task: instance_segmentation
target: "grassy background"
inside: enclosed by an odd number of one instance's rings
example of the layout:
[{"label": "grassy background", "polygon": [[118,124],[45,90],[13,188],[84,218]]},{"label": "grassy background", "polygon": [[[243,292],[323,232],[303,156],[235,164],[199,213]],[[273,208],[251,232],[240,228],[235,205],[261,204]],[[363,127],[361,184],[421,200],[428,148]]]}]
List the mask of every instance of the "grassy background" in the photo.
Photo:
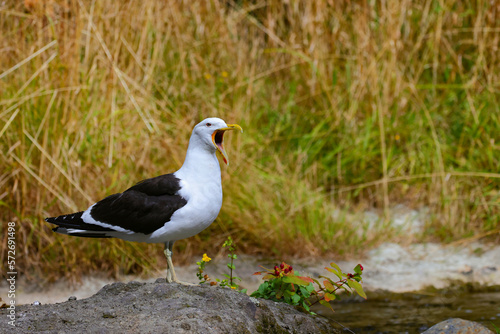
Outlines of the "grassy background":
[{"label": "grassy background", "polygon": [[[4,240],[7,221],[17,221],[18,272],[41,283],[66,275],[70,279],[97,269],[111,275],[155,270],[164,266],[162,246],[107,240],[81,239],[55,235],[41,218],[84,209],[97,200],[131,186],[139,180],[176,170],[182,163],[192,126],[205,117],[217,116],[245,128],[245,134],[229,133],[226,144],[231,164],[223,168],[224,206],[215,224],[196,237],[176,242],[176,262],[184,261],[194,254],[217,252],[228,233],[238,242],[239,251],[279,256],[354,255],[383,241],[404,239],[386,224],[395,205],[402,204],[415,209],[428,208],[431,216],[418,240],[450,241],[490,235],[498,238],[500,214],[500,4],[488,1],[207,1],[82,1],[29,0],[4,2],[0,8],[0,221]],[[360,213],[375,209],[385,218],[374,225],[366,223]],[[1,263],[6,263],[6,249],[1,248]]]}]

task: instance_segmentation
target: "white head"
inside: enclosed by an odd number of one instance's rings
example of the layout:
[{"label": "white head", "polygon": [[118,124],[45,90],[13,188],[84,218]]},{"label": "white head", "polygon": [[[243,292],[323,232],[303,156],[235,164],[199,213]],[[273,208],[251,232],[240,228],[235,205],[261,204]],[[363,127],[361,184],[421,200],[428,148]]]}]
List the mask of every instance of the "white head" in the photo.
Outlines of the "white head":
[{"label": "white head", "polygon": [[199,123],[194,127],[190,141],[195,141],[199,145],[204,145],[209,150],[216,151],[218,150],[221,154],[225,163],[228,164],[228,158],[223,146],[223,142],[224,136],[225,131],[238,129],[243,132],[242,128],[236,124],[226,124],[225,121],[219,118],[212,117],[204,120]]}]

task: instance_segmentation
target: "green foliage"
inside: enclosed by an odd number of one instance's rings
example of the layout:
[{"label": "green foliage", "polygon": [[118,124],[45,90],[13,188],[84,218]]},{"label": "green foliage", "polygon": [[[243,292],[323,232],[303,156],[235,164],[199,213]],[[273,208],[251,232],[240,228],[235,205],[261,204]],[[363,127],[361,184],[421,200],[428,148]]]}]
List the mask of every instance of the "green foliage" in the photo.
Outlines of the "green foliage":
[{"label": "green foliage", "polygon": [[[268,299],[278,302],[283,302],[295,306],[301,306],[307,311],[313,314],[310,310],[310,306],[319,303],[333,310],[330,302],[340,298],[338,294],[339,290],[342,290],[349,295],[355,292],[362,297],[366,299],[367,297],[361,284],[363,268],[360,263],[353,269],[354,273],[344,273],[337,264],[331,262],[331,268],[327,267],[325,269],[334,274],[339,280],[334,280],[326,276],[318,276],[324,281],[305,276],[300,276],[295,271],[292,266],[283,262],[279,265],[276,265],[273,269],[269,269],[262,267],[264,271],[254,273],[254,275],[263,275],[264,282],[251,295],[252,297]],[[228,249],[230,261],[227,265],[230,271],[230,275],[224,274],[226,278],[221,280],[216,277],[216,282],[211,282],[210,285],[217,285],[218,282],[221,287],[229,287],[245,294],[247,289],[240,290],[235,281],[242,278],[232,276],[235,268],[234,262],[237,258],[234,243],[230,235],[221,247]],[[201,284],[206,283],[212,279],[206,274],[203,274],[206,263],[210,262],[211,258],[204,254],[202,260],[196,263],[198,266],[197,276]],[[315,289],[314,284],[318,287]]]},{"label": "green foliage", "polygon": [[275,265],[274,270],[266,269],[266,272],[257,272],[255,275],[265,274],[263,278],[265,280],[256,291],[250,295],[253,297],[268,299],[279,302],[284,302],[290,304],[290,305],[301,306],[309,312],[309,306],[307,300],[315,292],[312,283],[312,278],[296,276],[293,267],[283,262],[279,267]]},{"label": "green foliage", "polygon": [[[222,274],[227,278],[223,279],[216,279],[220,286],[227,286],[233,289],[240,289],[236,281],[237,280],[241,281],[241,277],[233,276],[233,270],[235,270],[234,260],[237,259],[237,255],[235,253],[235,248],[234,243],[230,235],[221,247],[226,248],[229,252],[228,257],[231,261],[226,265],[229,270],[229,274]],[[246,292],[246,288],[238,291]]]},{"label": "green foliage", "polygon": [[500,327],[496,326],[492,321],[491,324],[494,328],[496,333],[496,334],[500,334]]},{"label": "green foliage", "polygon": [[198,265],[198,270],[196,274],[199,280],[199,283],[202,284],[206,283],[211,280],[210,279],[208,275],[209,274],[204,274],[205,267],[207,263],[211,261],[211,258],[207,256],[206,252],[205,254],[203,254],[202,260],[195,263]]},{"label": "green foliage", "polygon": [[[247,289],[240,289],[240,288],[236,281],[241,281],[241,278],[233,275],[233,271],[236,267],[233,261],[237,259],[236,248],[234,242],[230,236],[228,237],[221,247],[228,249],[229,254],[227,255],[230,260],[230,262],[226,265],[229,270],[229,274],[223,274],[223,276],[227,278],[222,279],[216,278],[215,281],[210,282],[210,285],[217,285],[217,283],[222,287],[228,287],[243,293],[246,293]],[[204,274],[205,267],[206,263],[210,262],[212,260],[204,253],[202,260],[195,263],[198,265],[198,269],[197,276],[201,285],[210,281],[212,281],[208,274]]]},{"label": "green foliage", "polygon": [[[275,266],[274,269],[267,269],[263,272],[256,272],[255,275],[260,275],[264,274],[263,279],[264,281],[259,287],[251,296],[285,303],[296,306],[300,306],[310,312],[310,306],[314,304],[319,303],[333,310],[330,302],[339,298],[338,292],[341,288],[348,294],[355,292],[365,299],[367,298],[361,284],[363,267],[359,264],[354,268],[354,274],[348,273],[343,273],[335,263],[331,263],[332,268],[324,268],[336,275],[339,280],[335,281],[328,277],[324,276],[318,277],[324,279],[323,283],[316,279],[309,277],[298,276],[295,272],[292,266],[282,262],[279,266]],[[313,302],[310,301],[313,295],[317,299]],[[315,289],[313,283],[319,286]]]}]

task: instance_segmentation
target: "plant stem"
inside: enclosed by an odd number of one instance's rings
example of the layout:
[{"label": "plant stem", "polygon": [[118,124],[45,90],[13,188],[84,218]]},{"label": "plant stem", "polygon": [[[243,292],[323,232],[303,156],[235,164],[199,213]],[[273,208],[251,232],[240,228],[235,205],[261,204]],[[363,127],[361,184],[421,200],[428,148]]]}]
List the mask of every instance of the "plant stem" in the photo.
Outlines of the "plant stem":
[{"label": "plant stem", "polygon": [[232,286],[233,282],[233,267],[234,255],[234,251],[232,251],[232,246],[231,249],[231,259],[230,276],[230,286]]}]

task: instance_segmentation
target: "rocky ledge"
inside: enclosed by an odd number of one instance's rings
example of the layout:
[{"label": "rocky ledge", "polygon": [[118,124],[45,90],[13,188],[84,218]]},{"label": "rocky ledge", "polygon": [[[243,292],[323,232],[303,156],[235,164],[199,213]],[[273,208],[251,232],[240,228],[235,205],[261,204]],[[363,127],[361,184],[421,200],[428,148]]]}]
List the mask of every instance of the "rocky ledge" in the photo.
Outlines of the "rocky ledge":
[{"label": "rocky ledge", "polygon": [[[162,333],[340,333],[340,326],[331,320],[318,316],[314,316],[283,303],[276,303],[271,301],[251,298],[244,294],[228,289],[206,286],[187,286],[176,284],[167,284],[164,279],[159,279],[154,283],[115,283],[104,286],[98,293],[86,299],[78,300],[69,300],[63,303],[40,305],[25,305],[16,307],[16,327],[14,328],[5,321],[0,321],[0,333],[28,333],[32,332],[41,333]],[[8,309],[0,309],[1,319],[7,319]]]}]

